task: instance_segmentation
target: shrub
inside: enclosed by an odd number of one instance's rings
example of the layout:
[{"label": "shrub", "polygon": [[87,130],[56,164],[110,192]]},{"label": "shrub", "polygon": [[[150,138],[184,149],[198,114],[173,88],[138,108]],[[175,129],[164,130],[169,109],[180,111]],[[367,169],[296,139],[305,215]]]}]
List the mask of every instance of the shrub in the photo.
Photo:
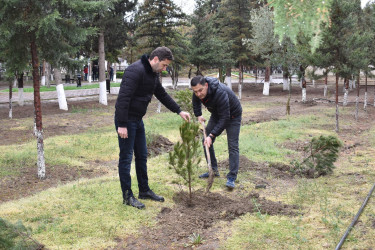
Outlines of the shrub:
[{"label": "shrub", "polygon": [[193,107],[192,102],[192,92],[188,89],[184,89],[186,90],[181,90],[176,92],[175,96],[177,100],[177,102],[181,108],[183,110],[188,112],[194,117]]},{"label": "shrub", "polygon": [[122,79],[124,72],[125,71],[117,71],[116,74],[116,78]]},{"label": "shrub", "polygon": [[43,245],[39,244],[38,242],[31,238],[30,233],[31,235],[31,229],[24,226],[20,220],[16,224],[12,224],[1,218],[0,219],[0,249],[42,249]]},{"label": "shrub", "polygon": [[339,150],[342,145],[341,141],[337,137],[333,136],[322,136],[318,137],[314,137],[309,144],[309,145],[304,148],[304,152],[308,155],[301,163],[295,160],[292,162],[293,168],[293,172],[297,174],[306,176],[312,178],[316,178],[320,176],[329,174],[333,172],[334,167],[334,163],[338,157]]}]

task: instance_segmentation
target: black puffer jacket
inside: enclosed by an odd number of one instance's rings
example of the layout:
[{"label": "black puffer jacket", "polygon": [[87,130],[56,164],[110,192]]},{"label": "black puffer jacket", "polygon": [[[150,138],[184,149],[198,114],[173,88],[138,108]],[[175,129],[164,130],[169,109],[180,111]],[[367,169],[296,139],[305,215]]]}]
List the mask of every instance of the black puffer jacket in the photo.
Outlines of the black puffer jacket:
[{"label": "black puffer jacket", "polygon": [[194,93],[192,98],[194,113],[197,117],[202,115],[201,106],[202,103],[208,110],[212,115],[213,118],[218,121],[216,125],[211,132],[214,136],[219,136],[227,126],[231,118],[242,116],[242,108],[240,102],[234,92],[224,84],[220,83],[216,78],[209,77],[205,77],[205,79],[208,84],[208,90],[207,94],[205,98],[201,100]]},{"label": "black puffer jacket", "polygon": [[147,56],[143,55],[140,60],[139,60],[127,67],[123,76],[118,97],[116,103],[115,119],[117,120],[119,127],[126,127],[128,121],[135,120],[140,120],[146,114],[147,108],[154,93],[158,100],[171,111],[179,114],[181,110],[177,103],[171,98],[162,86],[159,80],[159,77],[157,73],[153,72]]}]

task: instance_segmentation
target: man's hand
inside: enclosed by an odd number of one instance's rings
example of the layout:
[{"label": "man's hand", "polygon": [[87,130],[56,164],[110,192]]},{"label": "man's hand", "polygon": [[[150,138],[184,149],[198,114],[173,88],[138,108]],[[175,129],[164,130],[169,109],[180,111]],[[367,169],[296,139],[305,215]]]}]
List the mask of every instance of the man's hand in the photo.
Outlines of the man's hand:
[{"label": "man's hand", "polygon": [[118,134],[121,138],[125,139],[128,138],[128,132],[126,127],[118,127]]},{"label": "man's hand", "polygon": [[203,123],[204,124],[206,120],[203,116],[199,116],[198,118],[198,122],[201,123]]},{"label": "man's hand", "polygon": [[212,140],[211,137],[207,136],[204,141],[204,145],[206,146],[207,145],[208,147],[209,149],[212,144]]},{"label": "man's hand", "polygon": [[179,114],[185,121],[190,122],[190,114],[187,112],[181,111]]}]

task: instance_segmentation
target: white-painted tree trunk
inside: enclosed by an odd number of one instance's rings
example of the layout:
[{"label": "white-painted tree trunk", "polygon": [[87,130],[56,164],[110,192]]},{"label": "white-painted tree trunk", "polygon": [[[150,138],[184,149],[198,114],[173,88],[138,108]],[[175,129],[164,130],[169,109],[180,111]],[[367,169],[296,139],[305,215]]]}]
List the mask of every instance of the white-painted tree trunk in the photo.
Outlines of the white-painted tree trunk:
[{"label": "white-painted tree trunk", "polygon": [[358,116],[359,104],[359,98],[360,97],[356,96],[356,106],[355,115],[355,119],[358,120]]},{"label": "white-painted tree trunk", "polygon": [[[43,131],[37,131],[35,128],[35,134],[37,138],[37,149],[38,157],[37,162],[38,172],[38,176],[40,179],[44,179],[45,177],[46,170],[45,169],[45,160],[44,156],[43,139]],[[36,124],[35,127],[36,129]]]},{"label": "white-painted tree trunk", "polygon": [[241,100],[242,96],[242,85],[243,84],[239,83],[238,87],[239,91],[239,94],[238,99]]},{"label": "white-painted tree trunk", "polygon": [[269,96],[270,83],[268,82],[264,82],[263,95]]},{"label": "white-painted tree trunk", "polygon": [[102,105],[107,105],[107,96],[106,85],[106,81],[103,81],[99,83],[99,89],[100,87],[99,94],[99,103],[104,104]]},{"label": "white-painted tree trunk", "polygon": [[325,85],[324,88],[324,97],[328,96],[327,95],[327,85]]},{"label": "white-painted tree trunk", "polygon": [[13,83],[13,87],[16,88],[17,86],[17,78],[15,76]]},{"label": "white-painted tree trunk", "polygon": [[231,77],[229,76],[225,76],[225,82],[228,87],[232,90],[232,86]]},{"label": "white-painted tree trunk", "polygon": [[353,84],[352,82],[353,86],[353,89],[356,89],[356,80],[353,80]]},{"label": "white-painted tree trunk", "polygon": [[18,88],[18,105],[20,106],[24,106],[24,97],[23,92],[24,94],[24,89],[22,88]]},{"label": "white-painted tree trunk", "polygon": [[158,100],[157,113],[160,113],[161,111],[161,102],[159,101]]},{"label": "white-painted tree trunk", "polygon": [[46,84],[46,77],[43,75],[41,78],[41,86],[45,86]]},{"label": "white-painted tree trunk", "polygon": [[9,101],[9,118],[12,119],[12,110],[13,106],[12,102],[12,98],[10,98]]},{"label": "white-painted tree trunk", "polygon": [[88,82],[91,83],[92,81],[92,66],[89,62],[88,66],[89,70],[88,71]]},{"label": "white-painted tree trunk", "polygon": [[99,89],[100,87],[99,94],[99,103],[104,104],[102,105],[107,105],[107,95],[106,86],[105,67],[105,51],[104,46],[105,48],[104,39],[104,32],[102,31],[100,32],[99,33],[99,40],[98,38],[99,46]]},{"label": "white-painted tree trunk", "polygon": [[364,101],[364,109],[366,112],[367,108],[367,92],[365,92]]},{"label": "white-painted tree trunk", "polygon": [[316,88],[315,81],[313,78],[312,83],[313,87]]},{"label": "white-painted tree trunk", "polygon": [[290,88],[288,78],[283,78],[283,91],[289,91]]},{"label": "white-painted tree trunk", "polygon": [[62,83],[61,70],[59,67],[55,67],[54,69],[54,73],[56,81],[56,90],[58,99],[59,107],[60,109],[64,110],[68,110],[68,107],[65,94],[64,88]]},{"label": "white-painted tree trunk", "polygon": [[345,89],[344,97],[343,102],[343,106],[347,106],[348,102],[348,91],[349,93],[348,89]]},{"label": "white-painted tree trunk", "polygon": [[113,80],[115,83],[117,80],[117,75],[116,77],[117,73],[117,63],[114,63],[114,67]]},{"label": "white-painted tree trunk", "polygon": [[302,88],[302,101],[304,104],[307,100],[306,88]]},{"label": "white-painted tree trunk", "polygon": [[67,103],[64,89],[63,84],[61,84],[61,83],[57,85],[56,88],[57,93],[58,97],[59,108],[63,110],[68,110],[68,106]]},{"label": "white-painted tree trunk", "polygon": [[303,85],[301,84],[303,84],[303,80],[301,78],[300,83],[300,87],[301,89]]}]

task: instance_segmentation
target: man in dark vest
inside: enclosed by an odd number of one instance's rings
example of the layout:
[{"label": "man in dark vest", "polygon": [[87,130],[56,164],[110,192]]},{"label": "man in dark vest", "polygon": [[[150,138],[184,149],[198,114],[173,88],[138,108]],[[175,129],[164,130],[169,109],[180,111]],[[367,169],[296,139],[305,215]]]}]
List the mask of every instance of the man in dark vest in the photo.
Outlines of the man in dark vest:
[{"label": "man in dark vest", "polygon": [[158,47],[149,56],[143,55],[139,60],[127,67],[123,76],[116,104],[115,119],[115,124],[118,135],[119,146],[120,150],[118,167],[121,186],[123,197],[123,203],[138,208],[143,208],[146,206],[135,198],[131,188],[131,180],[130,171],[133,153],[134,151],[135,159],[135,165],[139,191],[138,199],[149,199],[162,202],[165,201],[163,197],[155,194],[150,188],[148,184],[147,165],[147,152],[145,131],[142,119],[146,112],[153,95],[165,106],[171,111],[179,115],[185,120],[190,121],[190,117],[189,113],[181,111],[179,105],[170,97],[162,86],[159,80],[159,73],[167,68],[173,59],[173,55],[169,48],[165,47]]},{"label": "man in dark vest", "polygon": [[[207,138],[204,139],[203,144],[209,147],[210,156],[212,168],[214,170],[215,176],[219,176],[218,168],[213,145],[216,137],[220,135],[225,128],[227,134],[229,157],[229,172],[227,175],[227,179],[226,186],[230,189],[234,188],[237,177],[239,165],[239,137],[242,115],[242,108],[239,100],[232,90],[225,85],[219,82],[218,79],[210,77],[196,76],[191,81],[191,86],[194,93],[192,99],[195,117],[196,116],[199,122],[205,122],[206,119],[202,116],[202,104],[206,107],[211,114],[206,129]],[[210,173],[205,173],[199,176],[201,178],[208,178]]]}]

